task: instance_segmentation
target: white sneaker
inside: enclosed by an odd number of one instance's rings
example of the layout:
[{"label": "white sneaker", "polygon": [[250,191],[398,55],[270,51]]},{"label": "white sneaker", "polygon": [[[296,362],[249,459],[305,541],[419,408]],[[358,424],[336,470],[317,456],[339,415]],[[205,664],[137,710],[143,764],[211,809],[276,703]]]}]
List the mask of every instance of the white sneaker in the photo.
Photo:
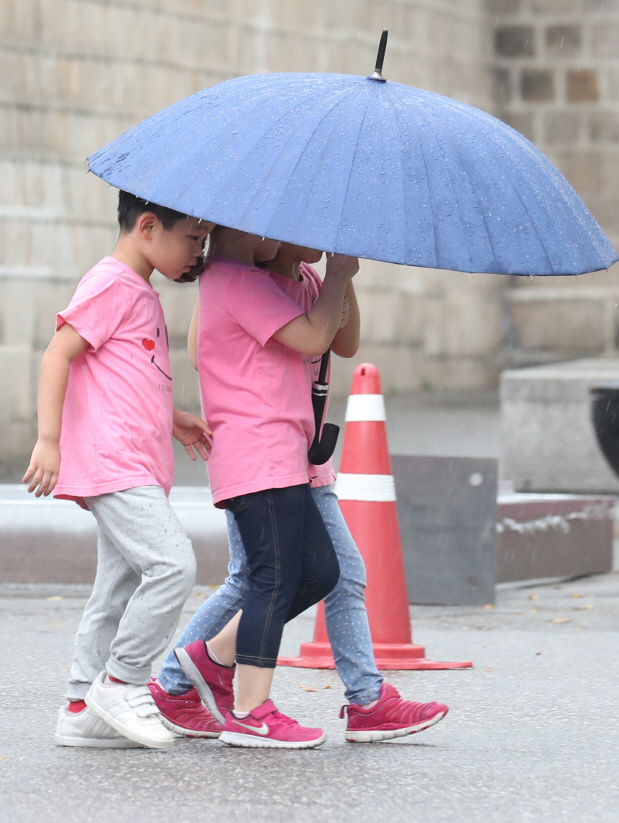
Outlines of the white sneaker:
[{"label": "white sneaker", "polygon": [[71,712],[64,706],[59,709],[57,725],[54,739],[57,745],[83,747],[106,748],[132,748],[141,747],[141,744],[122,735],[97,716],[87,707],[78,713]]},{"label": "white sneaker", "polygon": [[105,682],[106,675],[104,671],[94,681],[85,697],[85,702],[94,713],[121,734],[147,747],[160,748],[169,748],[173,745],[174,735],[162,725],[160,712],[147,686],[137,686],[123,683]]}]

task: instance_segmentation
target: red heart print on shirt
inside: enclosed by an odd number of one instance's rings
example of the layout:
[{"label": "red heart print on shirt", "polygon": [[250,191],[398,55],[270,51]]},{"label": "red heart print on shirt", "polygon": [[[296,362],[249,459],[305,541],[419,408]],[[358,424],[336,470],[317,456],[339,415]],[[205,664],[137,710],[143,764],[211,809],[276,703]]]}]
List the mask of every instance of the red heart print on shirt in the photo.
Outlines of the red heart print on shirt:
[{"label": "red heart print on shirt", "polygon": [[148,351],[152,351],[155,347],[155,341],[151,339],[145,337],[142,341],[142,346]]}]

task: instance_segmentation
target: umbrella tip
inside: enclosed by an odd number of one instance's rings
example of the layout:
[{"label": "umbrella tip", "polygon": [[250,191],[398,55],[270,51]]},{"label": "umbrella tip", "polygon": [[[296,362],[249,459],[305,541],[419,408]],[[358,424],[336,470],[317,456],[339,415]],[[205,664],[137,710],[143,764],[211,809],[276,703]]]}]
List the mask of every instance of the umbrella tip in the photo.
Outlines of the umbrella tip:
[{"label": "umbrella tip", "polygon": [[373,74],[367,77],[370,79],[380,82],[386,82],[386,78],[383,77],[382,72],[383,64],[386,48],[388,36],[388,30],[383,30],[380,41],[377,56],[375,68]]}]

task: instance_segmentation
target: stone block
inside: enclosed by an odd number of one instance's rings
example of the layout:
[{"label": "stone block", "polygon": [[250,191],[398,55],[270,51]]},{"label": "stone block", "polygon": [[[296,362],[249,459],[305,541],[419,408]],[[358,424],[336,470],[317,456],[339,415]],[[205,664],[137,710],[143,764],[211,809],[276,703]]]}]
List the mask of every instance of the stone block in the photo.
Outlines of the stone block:
[{"label": "stone block", "polygon": [[363,339],[369,339],[378,344],[384,343],[388,344],[396,342],[399,316],[402,308],[398,293],[385,289],[378,291],[360,292],[358,296],[361,316],[361,335]]},{"label": "stone block", "polygon": [[552,351],[558,356],[569,356],[578,353],[588,353],[595,354],[605,349],[605,310],[603,298],[587,299],[563,299],[557,296],[551,300],[545,299],[520,301],[514,300],[511,304],[512,327],[521,348],[529,352]]},{"label": "stone block", "polygon": [[582,44],[582,30],[581,26],[575,25],[553,25],[547,27],[545,33],[545,40],[547,52],[554,57],[573,58],[579,54]]},{"label": "stone block", "polygon": [[[37,438],[36,423],[33,419],[29,420],[6,421],[0,420],[0,466],[6,461],[13,461],[17,459],[22,462],[24,473],[28,464],[28,459]],[[3,544],[0,540],[0,551]]]},{"label": "stone block", "polygon": [[498,56],[514,58],[519,57],[527,57],[534,56],[535,52],[535,31],[532,26],[520,25],[513,25],[511,26],[500,26],[494,31],[495,52]]},{"label": "stone block", "polygon": [[493,70],[493,100],[497,106],[504,106],[509,104],[512,95],[511,82],[511,76],[509,70],[501,68]]},{"label": "stone block", "polygon": [[593,69],[568,69],[566,73],[566,90],[568,102],[594,102],[599,100],[598,75],[597,71]]},{"label": "stone block", "polygon": [[522,4],[522,0],[485,0],[485,9],[492,15],[503,15],[516,14],[520,11]]},{"label": "stone block", "polygon": [[430,389],[437,388],[461,389],[490,388],[496,386],[499,374],[498,358],[489,353],[482,356],[425,357],[423,361],[423,369],[418,385],[422,388]]},{"label": "stone block", "polygon": [[505,113],[500,116],[502,120],[532,142],[535,142],[535,137],[534,118],[532,112],[516,112],[514,113]]},{"label": "stone block", "polygon": [[552,145],[570,143],[577,143],[580,132],[580,115],[573,112],[552,112],[544,115],[543,121],[544,125],[544,138],[546,142]]},{"label": "stone block", "polygon": [[521,71],[520,76],[520,88],[522,99],[529,102],[540,102],[554,99],[554,71],[547,69],[526,69]]},{"label": "stone block", "polygon": [[30,346],[35,331],[34,327],[35,317],[34,304],[36,285],[31,279],[11,278],[5,282],[1,309],[3,314],[3,329],[2,342],[11,345],[23,345]]},{"label": "stone block", "polygon": [[410,603],[450,605],[484,605],[495,601],[496,557],[497,534],[496,527],[497,461],[492,459],[392,455],[392,462],[409,598]]},{"label": "stone block", "polygon": [[619,57],[619,25],[613,21],[591,27],[591,52],[598,60],[601,58],[615,58]]},{"label": "stone block", "polygon": [[610,143],[615,144],[619,142],[619,119],[614,111],[598,111],[591,114],[589,118],[589,136],[592,141],[598,143]]},{"label": "stone block", "polygon": [[0,383],[3,387],[3,401],[0,405],[0,422],[9,423],[29,421],[34,411],[33,404],[33,389],[31,381],[31,349],[29,345],[22,344],[20,345],[0,345]]},{"label": "stone block", "polygon": [[410,345],[417,346],[421,345],[423,339],[424,325],[424,313],[425,301],[421,295],[409,294],[398,292],[398,306],[396,316],[396,339]]},{"label": "stone block", "polygon": [[619,359],[586,359],[552,365],[505,371],[501,377],[501,409],[503,456],[503,476],[513,481],[516,491],[528,492],[532,491],[595,494],[619,494],[619,481],[606,462],[599,448],[591,420],[591,389],[598,381],[619,379]]},{"label": "stone block", "polygon": [[424,361],[419,349],[403,345],[377,345],[363,340],[354,358],[347,359],[336,357],[332,358],[331,391],[333,397],[348,396],[354,369],[359,363],[368,362],[373,363],[380,370],[384,393],[398,393],[417,390],[422,386]]},{"label": "stone block", "polygon": [[561,15],[573,13],[578,10],[578,5],[579,0],[530,0],[530,8],[533,13],[539,15]]},{"label": "stone block", "polygon": [[180,346],[186,350],[188,329],[197,299],[198,284],[173,283],[157,273],[151,279],[152,286],[159,292],[168,330],[169,339],[172,346]]},{"label": "stone block", "polygon": [[581,152],[567,152],[557,155],[555,161],[562,172],[575,189],[579,192],[599,192],[603,190],[605,181],[604,172],[604,157],[600,152],[583,151]]},{"label": "stone block", "polygon": [[601,84],[605,90],[605,98],[610,101],[616,103],[619,99],[619,70],[609,69],[601,72]]},{"label": "stone block", "polygon": [[174,395],[174,402],[176,407],[200,415],[200,396],[198,375],[189,362],[186,348],[170,348],[170,361],[173,379]]},{"label": "stone block", "polygon": [[615,498],[566,495],[530,494],[500,494],[498,500],[497,530],[499,534],[497,553],[497,583],[552,578],[569,578],[612,571],[613,559],[613,539]]}]

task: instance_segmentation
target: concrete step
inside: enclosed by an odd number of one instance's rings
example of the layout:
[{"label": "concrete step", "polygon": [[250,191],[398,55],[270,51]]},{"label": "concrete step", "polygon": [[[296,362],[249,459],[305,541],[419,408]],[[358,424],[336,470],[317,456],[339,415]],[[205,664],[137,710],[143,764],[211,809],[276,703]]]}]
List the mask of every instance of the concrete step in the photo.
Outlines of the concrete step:
[{"label": "concrete step", "polygon": [[[94,517],[73,502],[48,498],[33,498],[23,485],[1,485],[0,490],[0,581],[10,583],[91,583],[95,577],[97,533]],[[171,503],[193,544],[198,562],[197,583],[202,584],[218,584],[225,578],[228,560],[228,545],[225,513],[213,506],[210,491],[207,487],[173,487],[170,497]]]}]

